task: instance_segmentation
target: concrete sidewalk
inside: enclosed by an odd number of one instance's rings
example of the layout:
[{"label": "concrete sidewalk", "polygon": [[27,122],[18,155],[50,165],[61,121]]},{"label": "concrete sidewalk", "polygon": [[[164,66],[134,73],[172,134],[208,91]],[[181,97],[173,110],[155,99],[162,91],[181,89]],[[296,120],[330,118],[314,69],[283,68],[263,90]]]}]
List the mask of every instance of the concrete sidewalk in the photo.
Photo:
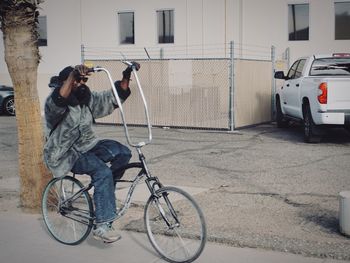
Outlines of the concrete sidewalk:
[{"label": "concrete sidewalk", "polygon": [[[91,236],[81,244],[76,246],[70,246],[64,245],[54,240],[47,232],[40,215],[36,214],[28,214],[12,212],[2,212],[0,215],[0,262],[5,263],[44,263],[48,262],[53,263],[69,262],[82,263],[92,262],[96,263],[117,262],[137,263],[142,262],[146,263],[165,262],[158,255],[151,246],[146,235],[132,232],[122,232],[123,239],[116,243],[107,245],[93,239]],[[240,263],[281,263],[293,263],[297,262],[302,263],[341,263],[342,261],[327,259],[308,258],[298,255],[245,248],[237,248],[211,243],[207,243],[204,252],[196,262],[207,263],[227,263],[231,262]]]}]

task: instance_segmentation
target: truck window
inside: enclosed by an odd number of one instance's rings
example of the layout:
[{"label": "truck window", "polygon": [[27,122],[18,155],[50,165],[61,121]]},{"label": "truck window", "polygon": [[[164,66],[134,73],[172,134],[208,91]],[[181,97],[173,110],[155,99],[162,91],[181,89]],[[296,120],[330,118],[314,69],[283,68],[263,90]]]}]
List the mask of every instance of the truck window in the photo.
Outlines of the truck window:
[{"label": "truck window", "polygon": [[294,74],[294,79],[300,78],[302,75],[302,74],[306,61],[305,59],[301,59],[296,69],[295,76]]},{"label": "truck window", "polygon": [[287,75],[288,79],[294,79],[295,74],[297,67],[299,63],[299,60],[298,60],[295,62],[294,63],[290,69]]},{"label": "truck window", "polygon": [[329,57],[331,58],[326,58],[318,59],[314,60],[310,70],[310,76],[350,76],[350,58],[348,57],[344,58],[334,57]]}]

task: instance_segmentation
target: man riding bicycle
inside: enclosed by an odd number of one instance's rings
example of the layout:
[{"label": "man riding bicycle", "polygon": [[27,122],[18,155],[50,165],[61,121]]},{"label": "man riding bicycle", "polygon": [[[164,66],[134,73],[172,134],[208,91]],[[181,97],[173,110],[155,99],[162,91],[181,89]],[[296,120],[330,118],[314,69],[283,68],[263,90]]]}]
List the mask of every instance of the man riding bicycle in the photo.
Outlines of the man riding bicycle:
[{"label": "man riding bicycle", "polygon": [[[58,75],[57,82],[51,86],[55,87],[53,91],[48,97],[45,104],[45,114],[47,133],[47,139],[44,149],[44,158],[47,165],[55,177],[62,177],[70,171],[77,174],[88,174],[91,178],[94,189],[95,212],[97,227],[93,231],[93,236],[97,239],[110,243],[118,240],[122,237],[113,229],[112,222],[116,218],[115,187],[113,177],[121,178],[122,174],[114,174],[118,169],[129,162],[131,158],[131,152],[127,147],[116,141],[104,139],[100,140],[93,131],[92,126],[94,120],[111,114],[118,106],[112,90],[107,90],[100,92],[91,91],[86,84],[90,69],[83,65],[79,65],[74,68],[69,66],[63,69]],[[133,68],[129,67],[123,71],[123,77],[121,81],[116,81],[114,85],[122,103],[130,96],[129,80]],[[137,71],[141,66],[134,62],[133,66]]]}]

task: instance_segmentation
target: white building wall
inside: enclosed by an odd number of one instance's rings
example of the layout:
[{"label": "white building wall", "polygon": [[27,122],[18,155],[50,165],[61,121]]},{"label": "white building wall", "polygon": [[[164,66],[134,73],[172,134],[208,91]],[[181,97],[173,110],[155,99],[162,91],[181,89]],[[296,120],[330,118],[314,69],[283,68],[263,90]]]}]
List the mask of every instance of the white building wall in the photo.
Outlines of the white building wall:
[{"label": "white building wall", "polygon": [[[335,21],[334,6],[335,0],[266,0],[262,1],[250,0],[245,0],[240,2],[243,6],[243,17],[241,29],[243,37],[241,41],[243,44],[254,44],[264,46],[274,45],[276,48],[276,53],[281,55],[288,46],[291,52],[291,62],[301,56],[318,53],[350,52],[350,40],[335,40]],[[309,40],[305,41],[288,41],[288,4],[297,4],[300,3],[309,3]]]},{"label": "white building wall", "polygon": [[63,68],[64,66],[78,63],[80,60],[80,44],[82,39],[81,35],[80,10],[80,0],[62,0],[58,1],[52,0],[46,0],[42,6],[41,5],[40,15],[47,16],[47,30],[48,46],[39,48],[42,56],[42,59],[39,65],[39,73],[50,74]]},{"label": "white building wall", "polygon": [[256,54],[259,58],[259,50],[264,59],[267,51],[266,47],[276,46],[276,54],[283,52],[286,47],[288,34],[287,7],[286,1],[276,0],[266,0],[262,1],[244,0],[245,1],[240,1],[242,13],[241,26],[240,24],[241,37],[239,41],[242,45],[242,50],[238,51],[245,57],[245,52],[252,55]]},{"label": "white building wall", "polygon": [[[131,1],[121,0],[103,0],[99,1],[85,0],[46,0],[41,6],[40,13],[47,16],[47,25],[48,47],[39,47],[42,58],[39,67],[38,88],[42,105],[50,90],[47,85],[51,76],[67,65],[74,65],[81,62],[81,44],[86,45],[86,53],[91,58],[105,56],[117,59],[121,57],[119,52],[136,55],[146,58],[143,48],[147,47],[152,57],[159,58],[159,49],[163,48],[165,57],[201,57],[205,56],[218,57],[229,57],[229,41],[235,41],[235,57],[252,57],[265,59],[270,57],[270,47],[274,44],[278,58],[289,46],[291,57],[291,61],[300,56],[316,53],[350,52],[350,40],[334,40],[334,4],[335,0],[182,0],[135,0]],[[308,41],[288,41],[288,4],[309,3],[310,28]],[[175,14],[174,20],[175,44],[157,44],[157,23],[156,11],[162,9],[173,9]],[[133,11],[135,15],[135,45],[119,45],[118,18],[117,13],[123,11]],[[11,85],[3,55],[4,46],[1,40],[0,47],[0,77],[1,83]]]}]

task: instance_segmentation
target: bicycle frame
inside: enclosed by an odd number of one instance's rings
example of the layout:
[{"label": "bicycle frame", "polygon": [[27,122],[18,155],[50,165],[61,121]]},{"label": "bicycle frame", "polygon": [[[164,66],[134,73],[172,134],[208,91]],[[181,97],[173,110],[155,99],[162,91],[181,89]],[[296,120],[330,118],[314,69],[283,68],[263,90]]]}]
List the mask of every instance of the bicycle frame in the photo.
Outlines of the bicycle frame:
[{"label": "bicycle frame", "polygon": [[[130,163],[122,167],[117,170],[117,174],[122,171],[125,171],[129,169],[136,168],[141,169],[133,180],[115,180],[116,183],[121,182],[125,182],[132,183],[127,194],[125,201],[122,206],[122,208],[116,213],[118,214],[116,218],[117,219],[121,218],[127,211],[130,206],[131,202],[132,196],[136,187],[144,177],[147,186],[150,192],[151,196],[156,196],[156,190],[162,187],[162,185],[157,177],[153,177],[149,174],[144,157],[141,152],[140,157],[140,162]],[[60,209],[64,209],[63,207],[68,204],[74,203],[83,193],[88,191],[93,188],[92,182],[85,186],[72,196],[60,203]],[[92,220],[94,221],[96,219],[85,215],[76,214],[75,216],[79,217],[83,219]],[[75,218],[64,215],[71,219],[87,225],[89,224],[89,222],[81,221]],[[62,188],[62,183],[61,185],[61,193],[64,197],[64,192]],[[75,179],[75,174],[73,176]]]}]

